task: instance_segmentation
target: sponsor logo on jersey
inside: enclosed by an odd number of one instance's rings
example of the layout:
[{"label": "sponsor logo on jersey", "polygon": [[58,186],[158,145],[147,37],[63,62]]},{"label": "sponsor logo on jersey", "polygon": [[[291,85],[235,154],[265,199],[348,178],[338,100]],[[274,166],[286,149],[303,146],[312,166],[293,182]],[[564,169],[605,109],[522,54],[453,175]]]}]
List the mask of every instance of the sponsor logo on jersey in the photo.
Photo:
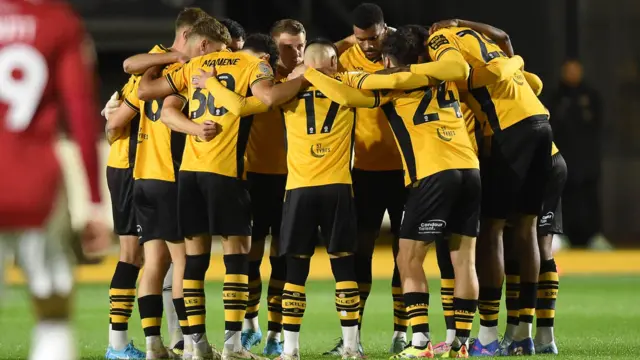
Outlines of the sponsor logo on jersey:
[{"label": "sponsor logo on jersey", "polygon": [[319,144],[312,145],[310,149],[310,152],[313,157],[317,158],[321,158],[325,156],[326,154],[331,152],[331,148],[329,147],[324,147],[321,143],[317,143]]},{"label": "sponsor logo on jersey", "polygon": [[438,138],[439,138],[444,141],[448,142],[452,140],[455,135],[456,134],[454,130],[449,129],[443,126],[444,127],[437,128],[436,131]]}]

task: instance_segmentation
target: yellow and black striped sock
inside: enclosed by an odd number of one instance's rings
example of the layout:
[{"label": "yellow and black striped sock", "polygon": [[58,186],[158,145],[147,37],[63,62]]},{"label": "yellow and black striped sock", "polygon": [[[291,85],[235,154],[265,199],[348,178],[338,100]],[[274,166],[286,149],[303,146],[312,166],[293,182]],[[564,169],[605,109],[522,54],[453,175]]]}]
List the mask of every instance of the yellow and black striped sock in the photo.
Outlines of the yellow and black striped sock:
[{"label": "yellow and black striped sock", "polygon": [[450,332],[455,332],[456,328],[456,323],[454,313],[454,308],[453,303],[454,295],[455,275],[450,253],[448,240],[438,240],[436,243],[436,251],[437,263],[440,271],[441,279],[441,288],[440,293],[447,332],[447,337],[446,341],[449,342],[454,339],[449,336]]},{"label": "yellow and black striped sock", "polygon": [[270,256],[271,270],[271,274],[269,284],[267,297],[268,305],[268,331],[273,333],[274,336],[282,331],[282,311],[282,295],[286,279],[286,258],[283,256],[278,257],[274,256]]},{"label": "yellow and black striped sock", "polygon": [[187,255],[186,260],[183,284],[184,302],[189,326],[191,334],[196,336],[196,338],[201,338],[200,334],[206,334],[206,306],[204,286],[204,278],[210,262],[210,253],[199,255]]},{"label": "yellow and black striped sock", "polygon": [[109,321],[111,325],[111,330],[116,331],[128,331],[128,321],[131,315],[134,306],[136,293],[136,282],[139,274],[140,268],[134,265],[120,261],[116,266],[109,290],[109,300],[110,306]]},{"label": "yellow and black striped sock", "polygon": [[309,272],[310,264],[310,258],[287,257],[287,280],[284,287],[282,297],[283,319],[283,330],[286,332],[292,332],[299,333],[303,317],[306,307],[306,301],[305,284]]},{"label": "yellow and black striped sock", "polygon": [[174,298],[173,301],[174,306],[179,322],[181,330],[183,335],[189,335],[191,334],[188,321],[184,299],[185,298]]},{"label": "yellow and black striped sock", "polygon": [[517,326],[519,322],[519,300],[520,284],[519,265],[517,261],[506,261],[505,264],[506,286],[505,297],[506,295],[507,324],[511,326],[512,329],[516,329],[512,326]]},{"label": "yellow and black striped sock", "polygon": [[145,337],[160,336],[163,311],[163,304],[162,295],[158,294],[159,295],[148,295],[138,298],[138,303],[140,316],[143,330]]},{"label": "yellow and black striped sock", "polygon": [[537,290],[538,284],[530,282],[520,282],[519,311],[519,323],[525,323],[532,324],[535,313],[536,308],[537,296]]},{"label": "yellow and black striped sock", "polygon": [[345,257],[333,258],[330,260],[332,271],[336,282],[335,301],[336,308],[342,327],[360,326],[359,317],[364,305],[360,297],[361,292],[359,288],[359,284],[356,281],[356,274],[355,267],[356,261],[354,255],[344,256]]},{"label": "yellow and black striped sock", "polygon": [[252,319],[257,317],[259,313],[261,294],[262,296],[262,281],[260,271],[261,259],[256,261],[249,261],[248,282],[248,289],[249,293],[246,311],[245,315],[245,319]]},{"label": "yellow and black striped sock", "polygon": [[404,300],[412,329],[412,346],[419,348],[425,348],[430,340],[429,329],[429,319],[428,315],[429,301],[429,293],[414,292],[404,293]]},{"label": "yellow and black striped sock", "polygon": [[372,258],[368,256],[355,256],[355,272],[359,293],[359,325],[358,323],[359,330],[362,326],[362,321],[367,299],[368,299],[371,290],[372,282]]},{"label": "yellow and black striped sock", "polygon": [[395,264],[392,279],[392,288],[393,310],[394,332],[399,332],[406,333],[409,322],[409,318],[406,309],[401,283],[399,272]]},{"label": "yellow and black striped sock", "polygon": [[223,255],[226,272],[224,279],[223,290],[223,297],[225,324],[225,331],[234,332],[240,332],[242,329],[242,323],[245,316],[249,296],[248,281],[248,256],[244,254]]},{"label": "yellow and black striped sock", "polygon": [[[473,321],[477,307],[478,301],[474,299],[463,299],[455,297],[453,300],[454,312],[456,328],[456,337],[459,341],[458,345],[466,344],[470,336]],[[458,351],[459,349],[453,349]]]},{"label": "yellow and black striped sock", "polygon": [[555,261],[553,258],[549,260],[544,260],[541,262],[539,279],[537,294],[536,319],[536,327],[554,327],[555,311],[555,305],[558,294],[559,286],[559,278]]},{"label": "yellow and black striped sock", "polygon": [[480,318],[480,325],[486,327],[497,327],[498,323],[500,303],[502,292],[502,288],[495,288],[481,287],[479,293],[479,300],[477,306]]}]

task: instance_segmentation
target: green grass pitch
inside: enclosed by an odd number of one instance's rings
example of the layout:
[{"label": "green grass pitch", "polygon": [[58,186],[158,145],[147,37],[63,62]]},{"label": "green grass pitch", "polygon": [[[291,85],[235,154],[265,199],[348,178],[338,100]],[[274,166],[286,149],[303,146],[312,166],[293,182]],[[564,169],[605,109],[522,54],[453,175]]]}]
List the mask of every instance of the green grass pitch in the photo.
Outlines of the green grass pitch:
[{"label": "green grass pitch", "polygon": [[[640,276],[591,276],[585,275],[561,277],[556,323],[556,334],[560,355],[556,359],[640,359]],[[333,346],[335,340],[340,334],[339,322],[334,307],[334,285],[332,281],[309,281],[307,288],[308,303],[301,333],[302,359],[327,359],[320,354]],[[74,321],[79,351],[82,359],[102,359],[107,345],[108,313],[108,284],[82,285],[77,288]],[[9,287],[3,297],[0,313],[0,359],[26,359],[33,320],[27,295],[24,287]],[[362,339],[368,359],[386,359],[392,333],[392,311],[389,281],[376,280],[367,304]],[[221,294],[222,283],[210,281],[207,285],[208,331],[210,340],[219,348],[223,339],[223,320]],[[441,309],[437,279],[430,279],[431,291],[430,321],[431,333],[434,344],[444,339],[444,322]],[[136,307],[130,322],[130,334],[137,345],[143,349],[144,340]],[[266,336],[266,307],[263,303],[260,315],[261,325]],[[506,311],[502,310],[500,324],[504,325]],[[262,349],[262,344],[252,350],[259,353]],[[262,296],[266,296],[266,284]]]}]

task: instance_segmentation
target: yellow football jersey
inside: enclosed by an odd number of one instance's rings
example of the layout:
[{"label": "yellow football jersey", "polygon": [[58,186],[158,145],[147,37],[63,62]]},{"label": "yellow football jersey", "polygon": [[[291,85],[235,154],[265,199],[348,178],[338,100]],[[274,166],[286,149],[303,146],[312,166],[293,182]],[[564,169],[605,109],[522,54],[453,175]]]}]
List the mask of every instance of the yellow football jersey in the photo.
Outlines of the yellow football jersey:
[{"label": "yellow football jersey", "polygon": [[[246,155],[247,159],[247,171],[256,173],[267,174],[287,174],[287,165],[285,145],[285,133],[284,124],[281,111],[278,109],[273,109],[267,112],[254,115],[254,119],[251,128]],[[277,76],[275,80],[279,82],[287,79]]]},{"label": "yellow football jersey", "polygon": [[199,141],[196,136],[187,136],[185,149],[180,170],[186,171],[209,172],[231,177],[242,178],[244,171],[245,154],[252,122],[253,116],[241,118],[218,104],[208,90],[195,88],[191,83],[192,75],[199,74],[199,68],[209,72],[214,65],[218,73],[217,77],[221,82],[225,83],[227,88],[243,96],[247,96],[253,83],[264,80],[273,81],[273,72],[271,68],[265,61],[243,52],[217,52],[195,58],[177,70],[166,75],[166,78],[176,94],[188,90],[189,116],[192,121],[199,123],[209,120],[220,124],[222,131],[212,140],[208,142]]},{"label": "yellow football jersey", "polygon": [[[354,133],[355,109],[343,106],[331,100],[316,88],[311,86],[298,94],[296,98],[281,106],[286,132],[287,159],[288,173],[286,189],[333,184],[351,184],[351,164],[354,142]],[[334,74],[333,78],[345,82],[355,81],[351,73]],[[372,101],[371,106],[376,104]]]},{"label": "yellow football jersey", "polygon": [[463,116],[472,147],[477,156],[480,156],[481,149],[483,149],[483,126],[481,122],[477,119],[470,108],[464,102],[460,102],[460,106]]},{"label": "yellow football jersey", "polygon": [[[161,121],[161,113],[164,99],[149,101],[143,101],[138,98],[137,93],[139,82],[136,82],[134,91],[131,91],[125,99],[125,103],[131,108],[140,113],[140,120],[138,134],[136,155],[133,173],[134,179],[151,179],[174,182],[176,181],[175,175],[179,168],[184,151],[185,141],[185,135],[171,130]],[[167,66],[163,71],[164,76],[183,65],[177,63]],[[182,93],[172,95],[180,98],[186,107],[187,101],[186,96],[188,92],[184,91]]]},{"label": "yellow football jersey", "polygon": [[405,184],[410,185],[421,179],[442,171],[452,169],[479,169],[479,161],[467,131],[460,106],[458,90],[454,82],[445,82],[436,87],[428,87],[407,91],[392,91],[381,99],[382,108],[388,119],[401,154],[405,172]]},{"label": "yellow football jersey", "polygon": [[[393,137],[391,129],[383,111],[380,109],[356,108],[356,130],[354,168],[365,170],[397,170],[402,169],[402,161]],[[361,71],[372,73],[384,69],[382,62],[372,62],[366,58],[359,45],[356,44],[343,53],[339,59],[339,66],[346,71]]]},{"label": "yellow football jersey", "polygon": [[[119,137],[111,144],[107,162],[107,166],[114,168],[120,168],[125,169],[133,166],[136,155],[136,135],[139,125],[139,121],[137,117],[129,123],[122,131],[121,136]],[[136,84],[140,77],[136,75],[131,75],[128,81],[120,91],[120,99],[126,98],[134,89],[137,93],[137,86]],[[168,49],[161,45],[156,45],[148,52],[152,54],[157,53],[165,53],[169,51]]]},{"label": "yellow football jersey", "polygon": [[[525,79],[521,71],[517,71],[510,79],[500,81],[490,85],[473,89],[473,84],[456,84],[462,89],[469,89],[469,95],[465,102],[469,105],[479,120],[488,124],[492,132],[501,131],[522,120],[535,115],[549,115],[547,111]],[[446,28],[433,33],[429,38],[427,47],[431,58],[436,61],[443,53],[453,50],[459,51],[471,67],[472,74],[474,68],[481,67],[494,59],[506,56],[495,43],[483,34],[474,31],[468,28]],[[473,77],[471,73],[469,80]]]}]

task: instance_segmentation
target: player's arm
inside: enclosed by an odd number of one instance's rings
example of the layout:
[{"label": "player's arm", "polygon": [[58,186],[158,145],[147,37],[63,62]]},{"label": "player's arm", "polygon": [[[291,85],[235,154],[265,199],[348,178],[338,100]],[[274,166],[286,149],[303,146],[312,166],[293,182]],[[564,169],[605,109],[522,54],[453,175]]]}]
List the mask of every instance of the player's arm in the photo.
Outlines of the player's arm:
[{"label": "player's arm", "polygon": [[61,97],[61,102],[65,104],[67,117],[71,134],[79,148],[87,176],[91,202],[96,205],[101,204],[101,195],[99,166],[97,146],[98,125],[94,78],[95,70],[95,51],[91,39],[86,36],[84,30],[78,20],[65,24],[72,29],[63,33],[69,38],[64,39],[56,63],[55,74],[58,93]]},{"label": "player's arm", "polygon": [[427,75],[445,81],[458,81],[467,80],[469,73],[469,66],[459,50],[453,37],[445,30],[441,30],[432,34],[429,39],[427,46],[430,58],[435,61],[421,64],[414,64],[410,66],[411,72],[416,74]]},{"label": "player's arm", "polygon": [[426,86],[439,84],[442,80],[427,76],[414,74],[410,72],[398,72],[390,74],[362,74],[357,84],[357,88],[365,90],[393,89],[404,90],[408,90]]},{"label": "player's arm", "polygon": [[430,29],[430,32],[434,32],[442,28],[449,27],[467,27],[477,32],[485,34],[492,40],[510,57],[515,56],[509,35],[505,31],[487,24],[458,19],[452,19],[450,20],[445,20],[434,23]]},{"label": "player's arm", "polygon": [[209,121],[202,124],[195,123],[186,117],[182,111],[187,101],[184,97],[178,94],[174,94],[165,98],[163,102],[163,106],[161,114],[161,121],[173,131],[179,132],[194,136],[207,141],[215,136],[216,127],[214,122]]},{"label": "player's arm", "polygon": [[523,72],[524,76],[527,82],[530,86],[536,95],[538,96],[542,93],[543,84],[542,80],[535,74],[530,72],[524,71]]},{"label": "player's arm", "polygon": [[145,72],[140,80],[138,91],[138,99],[145,101],[150,101],[154,99],[163,98],[172,94],[184,91],[189,86],[185,78],[187,66],[184,66],[162,77],[162,66],[155,66],[150,68]]},{"label": "player's arm", "polygon": [[250,75],[250,87],[253,95],[268,107],[274,107],[284,103],[297,95],[305,83],[304,77],[300,77],[287,81],[283,83],[275,84],[274,79],[273,71],[269,65],[265,62],[259,62],[252,71]]},{"label": "player's arm", "polygon": [[515,56],[509,59],[501,58],[497,58],[486,64],[486,66],[471,69],[470,75],[468,81],[468,85],[470,89],[478,88],[493,84],[499,81],[502,81],[510,78],[520,69],[524,66],[524,60],[519,56]]},{"label": "player's arm", "polygon": [[148,69],[154,66],[165,65],[179,62],[183,63],[187,62],[189,58],[184,54],[174,51],[164,53],[153,53],[155,54],[145,53],[134,55],[128,58],[123,63],[124,72],[133,75],[143,74]]},{"label": "player's arm", "polygon": [[327,76],[320,72],[312,68],[308,68],[304,73],[304,77],[319,90],[331,100],[341,105],[349,107],[365,107],[372,108],[380,105],[380,95],[376,92],[357,89]]},{"label": "player's arm", "polygon": [[267,106],[254,96],[245,97],[234,92],[228,89],[223,85],[219,81],[216,77],[211,77],[206,80],[206,88],[214,97],[218,101],[230,112],[241,117],[265,112],[269,110],[269,107]]},{"label": "player's arm", "polygon": [[129,103],[125,101],[115,112],[111,114],[107,122],[105,129],[107,135],[107,139],[110,145],[121,135],[122,128],[129,124],[133,119],[133,118],[139,114],[139,109],[134,107]]}]

